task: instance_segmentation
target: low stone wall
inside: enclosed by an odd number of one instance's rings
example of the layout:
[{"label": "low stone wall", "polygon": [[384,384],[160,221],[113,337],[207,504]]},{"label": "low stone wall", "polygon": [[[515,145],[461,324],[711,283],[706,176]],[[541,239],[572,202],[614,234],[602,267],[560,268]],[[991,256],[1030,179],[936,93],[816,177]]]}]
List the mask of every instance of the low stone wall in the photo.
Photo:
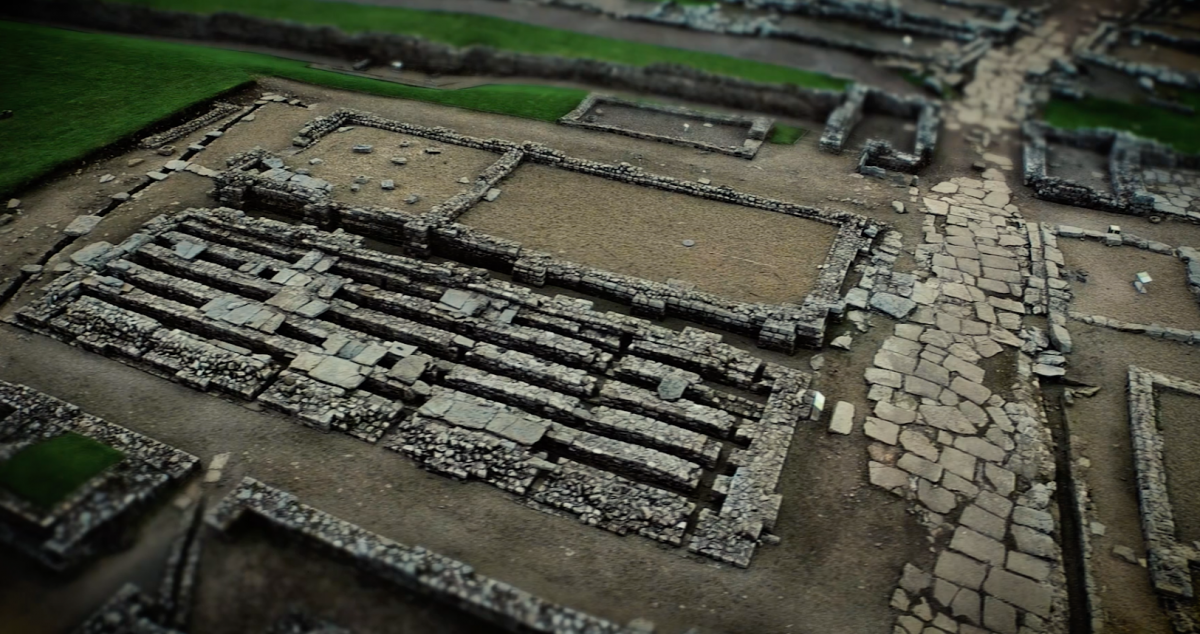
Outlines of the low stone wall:
[{"label": "low stone wall", "polygon": [[[215,197],[224,204],[239,206],[250,201],[268,201],[271,209],[328,226],[339,224],[402,244],[414,255],[427,256],[436,252],[449,253],[462,260],[513,273],[515,279],[536,286],[554,284],[631,304],[635,313],[660,318],[670,314],[757,336],[761,346],[791,352],[798,345],[821,347],[828,315],[842,312],[841,286],[856,256],[867,249],[882,225],[852,213],[818,209],[738,192],[726,186],[716,186],[651,174],[629,164],[614,165],[574,158],[540,144],[467,137],[443,128],[431,128],[393,121],[348,109],[306,123],[292,143],[307,148],[324,136],[345,125],[358,125],[404,133],[455,145],[503,153],[501,160],[476,181],[469,195],[457,196],[420,217],[387,208],[348,207],[332,202],[324,190],[307,187],[306,180],[266,178],[249,172],[263,166],[264,154],[258,151],[234,157],[232,168],[216,177]],[[636,185],[790,215],[840,227],[815,286],[802,303],[777,305],[749,304],[690,289],[609,272],[564,261],[549,254],[524,249],[516,242],[490,236],[454,221],[523,160]]]},{"label": "low stone wall", "polygon": [[[124,453],[125,459],[82,485],[80,489],[49,509],[36,506],[5,490],[0,490],[0,540],[55,570],[69,569],[108,551],[115,539],[146,505],[157,499],[169,485],[187,477],[198,465],[198,458],[120,426],[84,413],[75,406],[22,385],[0,381],[0,404],[12,413],[0,420],[0,460],[23,448],[65,433],[77,433]],[[128,324],[131,338],[136,338],[137,324]]]},{"label": "low stone wall", "polygon": [[860,173],[880,177],[887,171],[915,174],[932,161],[942,120],[942,108],[940,104],[920,97],[899,97],[870,87],[855,85],[848,90],[846,100],[829,115],[819,146],[822,151],[840,153],[854,128],[864,117],[874,113],[915,121],[917,129],[912,153],[893,148],[889,142],[882,140],[870,140],[864,145],[857,168]]},{"label": "low stone wall", "polygon": [[1158,427],[1157,404],[1155,398],[1155,389],[1169,389],[1200,397],[1200,384],[1147,370],[1136,366],[1129,366],[1129,417],[1143,533],[1147,548],[1147,561],[1154,590],[1169,599],[1193,600],[1194,594],[1190,565],[1200,564],[1200,551],[1196,547],[1178,542],[1167,484],[1167,477],[1163,454],[1163,439]]},{"label": "low stone wall", "polygon": [[47,0],[43,2],[7,4],[0,9],[3,16],[148,36],[236,43],[346,59],[402,60],[407,68],[430,73],[552,79],[603,86],[619,90],[669,96],[696,102],[807,119],[823,119],[841,100],[838,92],[805,88],[794,84],[772,84],[719,75],[675,64],[626,65],[588,59],[518,53],[481,46],[458,48],[408,35],[373,32],[349,34],[328,26],[314,26],[225,12],[204,15],[158,9],[134,4],[94,2],[83,0]]},{"label": "low stone wall", "polygon": [[230,116],[242,109],[238,105],[217,101],[207,113],[158,134],[153,135],[144,139],[140,142],[141,147],[149,149],[156,149],[166,144],[183,137],[225,117]]},{"label": "low stone wall", "polygon": [[625,626],[547,601],[513,586],[478,573],[468,564],[427,550],[419,546],[407,546],[373,533],[300,502],[295,496],[246,477],[240,485],[218,504],[207,518],[208,525],[225,533],[246,515],[255,515],[281,534],[297,537],[373,576],[469,613],[507,631],[524,633],[571,634],[653,634],[655,626],[639,618],[636,626]]},{"label": "low stone wall", "polygon": [[1116,24],[1106,23],[1099,27],[1082,42],[1075,53],[1079,60],[1138,78],[1146,77],[1158,83],[1189,89],[1200,89],[1200,72],[1187,70],[1183,70],[1161,65],[1133,62],[1110,55],[1107,53],[1127,35],[1136,42],[1144,40],[1190,52],[1196,52],[1200,47],[1200,40],[1176,37],[1157,31],[1136,27],[1123,28]]},{"label": "low stone wall", "polygon": [[[1146,191],[1141,174],[1142,154],[1149,142],[1126,132],[1107,129],[1063,130],[1035,121],[1028,121],[1022,126],[1026,139],[1023,158],[1024,184],[1032,189],[1037,197],[1059,203],[1131,215],[1146,215],[1155,212],[1153,195]],[[1048,174],[1047,162],[1049,142],[1055,142],[1108,155],[1112,189],[1106,192],[1063,178]]]},{"label": "low stone wall", "polygon": [[[774,123],[772,119],[764,117],[749,118],[741,116],[700,111],[690,108],[633,101],[612,96],[592,93],[572,111],[558,120],[559,124],[613,133],[636,138],[663,142],[731,155],[741,158],[752,159],[757,153]],[[723,146],[691,140],[676,136],[661,135],[589,121],[588,114],[593,109],[606,104],[612,104],[654,112],[669,114],[705,123],[746,128],[747,136],[742,146]]]}]

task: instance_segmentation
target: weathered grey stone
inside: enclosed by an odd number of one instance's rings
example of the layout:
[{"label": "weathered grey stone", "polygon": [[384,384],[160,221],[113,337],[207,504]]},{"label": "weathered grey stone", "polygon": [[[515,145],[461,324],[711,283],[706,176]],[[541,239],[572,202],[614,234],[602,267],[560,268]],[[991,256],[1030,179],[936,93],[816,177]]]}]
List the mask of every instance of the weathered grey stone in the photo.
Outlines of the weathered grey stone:
[{"label": "weathered grey stone", "polygon": [[1053,558],[1057,550],[1053,539],[1048,535],[1026,526],[1012,525],[1011,532],[1018,549],[1029,554],[1044,558]]},{"label": "weathered grey stone", "polygon": [[877,384],[896,389],[901,388],[903,384],[903,375],[897,372],[889,370],[877,368],[867,368],[864,373],[866,381],[871,384]]},{"label": "weathered grey stone", "polygon": [[895,445],[896,443],[900,428],[898,425],[884,420],[872,417],[867,417],[863,426],[863,431],[866,436],[889,445]]},{"label": "weathered grey stone", "polygon": [[983,584],[987,571],[987,566],[954,551],[944,550],[939,556],[934,571],[935,576],[973,590],[978,590]]},{"label": "weathered grey stone", "polygon": [[939,405],[921,405],[919,409],[921,415],[926,423],[931,426],[948,431],[961,434],[974,434],[976,430],[961,411],[954,407]]},{"label": "weathered grey stone", "polygon": [[1048,512],[1018,505],[1013,511],[1012,518],[1016,524],[1033,528],[1041,532],[1050,533],[1054,531],[1054,523],[1053,516]]},{"label": "weathered grey stone", "polygon": [[657,393],[660,398],[667,401],[676,401],[681,398],[691,383],[687,377],[677,373],[673,372],[664,376],[657,387]]},{"label": "weathered grey stone", "polygon": [[877,462],[871,461],[868,466],[869,468],[869,479],[872,484],[889,490],[894,488],[906,486],[908,482],[909,475],[903,471],[893,467]]},{"label": "weathered grey stone", "polygon": [[421,354],[415,354],[399,359],[394,366],[388,371],[388,376],[410,385],[416,382],[423,374],[432,362],[432,358]]},{"label": "weathered grey stone", "polygon": [[976,505],[971,505],[966,508],[960,518],[960,523],[996,540],[1003,540],[1006,532],[1006,524],[1005,520],[987,511]]},{"label": "weathered grey stone", "polygon": [[1030,578],[1035,581],[1042,582],[1048,579],[1051,572],[1051,565],[1048,561],[1017,551],[1009,551],[1006,563],[1007,569]]},{"label": "weathered grey stone", "polygon": [[870,299],[870,306],[882,312],[895,319],[904,319],[916,308],[916,304],[913,300],[889,293],[883,292],[873,294]]},{"label": "weathered grey stone", "polygon": [[1018,634],[1017,623],[1017,610],[1012,606],[994,597],[989,596],[985,598],[983,621],[984,626],[998,634]]},{"label": "weathered grey stone", "polygon": [[936,482],[941,478],[943,467],[937,464],[924,459],[912,453],[905,453],[897,463],[898,467],[913,474],[924,478],[932,482]]},{"label": "weathered grey stone", "polygon": [[1027,578],[1012,573],[999,567],[995,567],[990,571],[983,587],[984,591],[994,597],[1042,617],[1049,617],[1052,601],[1052,589],[1049,585],[1038,583]]},{"label": "weathered grey stone", "polygon": [[994,565],[1003,565],[1006,557],[1006,550],[1003,543],[973,530],[965,526],[959,526],[955,531],[949,547],[980,561]]},{"label": "weathered grey stone", "polygon": [[361,366],[353,362],[335,357],[325,357],[318,365],[307,373],[311,378],[347,389],[357,388],[366,378],[359,370]]},{"label": "weathered grey stone", "polygon": [[905,563],[899,586],[911,594],[918,594],[930,585],[932,578],[930,574],[909,563]]},{"label": "weathered grey stone", "polygon": [[907,450],[929,461],[936,462],[939,455],[939,451],[936,445],[924,434],[914,430],[905,430],[898,435],[898,439],[901,445]]},{"label": "weathered grey stone", "polygon": [[951,447],[942,447],[941,456],[938,463],[948,470],[968,480],[973,480],[976,463],[976,459],[972,456]]},{"label": "weathered grey stone", "polygon": [[920,478],[918,480],[918,498],[920,502],[933,511],[937,513],[948,513],[954,509],[957,505],[957,499],[953,493],[939,486],[932,484],[927,480]]},{"label": "weathered grey stone", "polygon": [[916,418],[916,412],[881,401],[875,406],[874,413],[878,418],[901,425],[907,424],[913,422]]},{"label": "weathered grey stone", "polygon": [[[957,618],[965,618],[969,621],[976,624],[981,623],[981,599],[978,593],[969,589],[963,588],[958,591],[950,605],[951,613]],[[960,633],[967,634],[960,629]]]},{"label": "weathered grey stone", "polygon": [[960,376],[955,378],[950,385],[950,389],[954,392],[978,405],[984,404],[990,397],[992,393],[990,389],[980,384],[972,382]]},{"label": "weathered grey stone", "polygon": [[69,236],[79,237],[90,233],[99,223],[103,219],[99,216],[91,215],[85,215],[81,216],[77,216],[62,232]]},{"label": "weathered grey stone", "polygon": [[831,417],[831,421],[829,427],[830,432],[846,435],[850,434],[853,428],[854,416],[854,408],[853,404],[842,401],[838,401],[835,406]]}]

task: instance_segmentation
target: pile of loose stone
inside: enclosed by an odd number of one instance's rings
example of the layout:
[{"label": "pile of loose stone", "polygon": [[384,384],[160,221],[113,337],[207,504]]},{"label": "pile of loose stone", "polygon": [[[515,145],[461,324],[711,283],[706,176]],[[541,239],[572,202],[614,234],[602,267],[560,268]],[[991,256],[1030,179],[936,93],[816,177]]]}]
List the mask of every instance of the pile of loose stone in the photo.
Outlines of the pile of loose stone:
[{"label": "pile of loose stone", "polygon": [[362,237],[251,217],[233,209],[191,210],[155,220],[120,246],[102,243],[79,260],[83,267],[48,286],[45,296],[16,312],[16,323],[200,389],[213,389],[277,409],[314,428],[343,432],[409,456],[428,469],[462,479],[478,479],[616,532],[634,532],[744,567],[778,513],[777,485],[794,427],[813,412],[808,376],[723,344],[718,335],[688,328],[679,333],[631,316],[595,312],[585,300],[540,295],[520,285],[492,279],[486,271],[447,262],[431,263],[363,248]]},{"label": "pile of loose stone", "polygon": [[365,573],[452,606],[510,631],[567,634],[653,634],[654,625],[639,618],[624,626],[543,600],[527,592],[475,572],[471,566],[419,547],[406,546],[370,532],[304,504],[291,495],[247,477],[209,515],[207,523],[218,530],[227,531],[240,519],[248,514],[256,515],[284,534],[303,537],[306,541],[351,563]]},{"label": "pile of loose stone", "polygon": [[[8,519],[0,524],[0,540],[26,553],[55,570],[70,568],[107,551],[113,531],[135,520],[140,510],[160,496],[168,486],[185,478],[196,468],[199,459],[132,431],[82,412],[76,407],[25,386],[0,382],[0,413],[11,411],[7,416],[0,417],[0,461],[31,445],[68,433],[80,434],[124,453],[122,461],[85,483],[65,500],[48,509],[36,506],[12,493],[0,488],[0,506]],[[99,537],[102,531],[108,538]]]},{"label": "pile of loose stone", "polygon": [[[982,179],[957,178],[935,185],[925,202],[924,241],[916,253],[920,267],[910,296],[915,308],[883,344],[865,375],[874,404],[861,429],[871,440],[870,482],[913,501],[919,517],[928,528],[937,556],[932,571],[908,564],[891,603],[901,613],[897,629],[914,634],[932,631],[975,633],[989,631],[1002,633],[1063,631],[1066,611],[1065,581],[1052,506],[1055,467],[1044,417],[1036,403],[1035,356],[1059,353],[1044,332],[1022,322],[1027,312],[1045,312],[1047,295],[1042,272],[1032,270],[1031,248],[1042,248],[1023,224],[1001,171],[987,170]],[[1007,396],[988,387],[982,361],[994,356],[1017,366],[1017,381]]]}]

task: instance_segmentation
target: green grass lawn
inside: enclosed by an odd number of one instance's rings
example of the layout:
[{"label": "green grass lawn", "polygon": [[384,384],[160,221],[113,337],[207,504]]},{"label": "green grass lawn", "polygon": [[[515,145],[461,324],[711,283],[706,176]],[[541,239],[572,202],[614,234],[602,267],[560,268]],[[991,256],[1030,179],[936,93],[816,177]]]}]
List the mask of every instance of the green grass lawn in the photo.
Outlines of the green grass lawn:
[{"label": "green grass lawn", "polygon": [[84,436],[73,433],[66,433],[24,448],[0,465],[0,486],[41,507],[48,508],[63,500],[96,475],[125,458],[121,452]]},{"label": "green grass lawn", "polygon": [[776,123],[768,139],[771,143],[788,145],[793,144],[801,138],[808,132],[805,129],[785,124]]},{"label": "green grass lawn", "polygon": [[1087,97],[1081,100],[1052,99],[1046,106],[1043,114],[1046,122],[1056,127],[1067,129],[1098,128],[1102,127],[1130,131],[1140,136],[1156,140],[1185,153],[1200,153],[1200,116],[1182,114],[1146,105]]},{"label": "green grass lawn", "polygon": [[499,49],[572,58],[590,58],[638,66],[654,63],[672,63],[686,65],[715,73],[770,83],[790,83],[808,87],[840,91],[850,84],[849,80],[794,68],[718,55],[614,39],[531,25],[486,16],[315,0],[117,0],[123,2],[170,10],[188,11],[205,14],[220,11],[232,11],[268,18],[290,20],[305,23],[335,26],[347,32],[375,31],[409,34],[456,46],[485,45]]},{"label": "green grass lawn", "polygon": [[15,116],[0,122],[0,200],[47,172],[137,132],[148,125],[213,96],[262,76],[277,76],[335,88],[417,100],[554,122],[575,107],[587,92],[581,90],[543,86],[500,84],[457,90],[428,89],[309,68],[306,63],[263,55],[117,36],[85,33],[0,21],[0,110],[13,109]]}]

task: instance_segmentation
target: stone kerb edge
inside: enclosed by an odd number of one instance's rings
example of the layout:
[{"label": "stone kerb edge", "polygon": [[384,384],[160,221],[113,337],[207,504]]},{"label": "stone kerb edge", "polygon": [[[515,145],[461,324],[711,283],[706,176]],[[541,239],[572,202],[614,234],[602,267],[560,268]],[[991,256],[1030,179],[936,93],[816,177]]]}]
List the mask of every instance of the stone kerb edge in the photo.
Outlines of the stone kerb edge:
[{"label": "stone kerb edge", "polygon": [[[752,160],[757,153],[767,132],[774,124],[774,120],[766,117],[749,118],[741,116],[701,111],[685,107],[634,101],[599,93],[591,93],[573,110],[559,119],[558,124],[606,132],[642,139],[701,149]],[[605,104],[610,104],[686,117],[709,123],[744,127],[747,131],[747,144],[739,147],[722,146],[665,135],[649,133],[611,125],[589,122],[584,118],[593,108]]]},{"label": "stone kerb edge", "polygon": [[1143,531],[1147,549],[1150,575],[1156,591],[1171,598],[1191,600],[1194,596],[1189,561],[1200,563],[1200,553],[1178,541],[1167,483],[1167,477],[1163,454],[1163,439],[1158,427],[1158,410],[1154,392],[1156,388],[1176,390],[1193,396],[1200,396],[1200,384],[1146,370],[1137,366],[1129,366],[1129,415]]}]

